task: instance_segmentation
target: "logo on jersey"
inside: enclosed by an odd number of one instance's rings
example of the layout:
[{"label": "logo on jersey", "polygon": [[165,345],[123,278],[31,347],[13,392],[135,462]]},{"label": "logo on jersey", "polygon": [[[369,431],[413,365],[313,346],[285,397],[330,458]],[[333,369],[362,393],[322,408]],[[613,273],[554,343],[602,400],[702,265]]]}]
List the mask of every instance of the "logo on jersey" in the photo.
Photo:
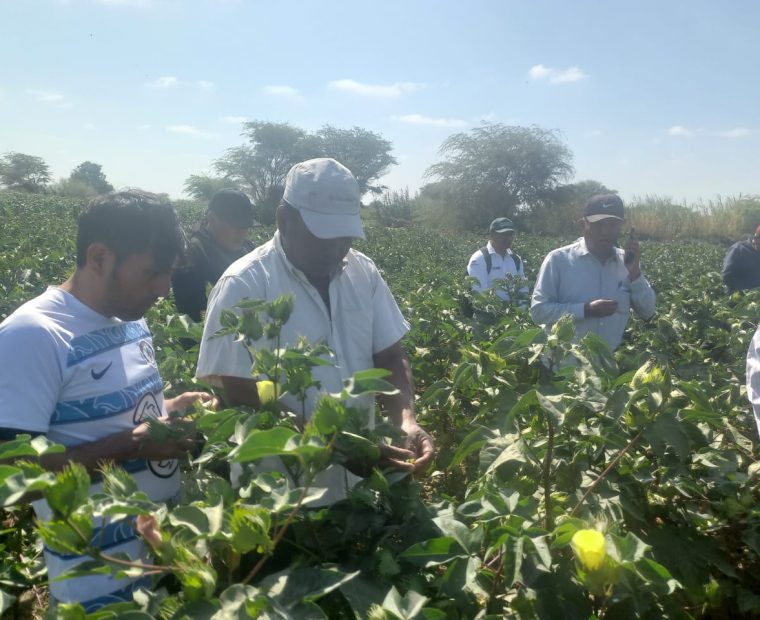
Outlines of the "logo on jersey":
[{"label": "logo on jersey", "polygon": [[94,380],[100,380],[110,368],[111,367],[113,362],[110,362],[109,364],[100,371],[96,373],[95,369],[91,369],[91,375]]},{"label": "logo on jersey", "polygon": [[[137,404],[133,417],[134,424],[138,425],[151,419],[156,419],[160,417],[162,410],[154,394],[149,392],[144,395]],[[153,474],[161,478],[170,478],[178,468],[179,464],[178,460],[174,459],[169,460],[151,461],[147,461],[148,467]],[[152,353],[152,346],[150,350]]]},{"label": "logo on jersey", "polygon": [[140,353],[144,360],[150,365],[156,367],[155,353],[153,348],[151,344],[148,340],[142,340],[139,344]]}]

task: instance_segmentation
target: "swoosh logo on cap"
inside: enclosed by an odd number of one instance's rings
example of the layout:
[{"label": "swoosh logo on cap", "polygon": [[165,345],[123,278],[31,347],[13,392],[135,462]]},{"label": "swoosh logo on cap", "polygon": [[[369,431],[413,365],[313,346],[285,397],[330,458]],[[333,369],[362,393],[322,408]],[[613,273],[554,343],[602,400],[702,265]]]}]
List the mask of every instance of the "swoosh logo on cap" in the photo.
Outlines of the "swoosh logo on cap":
[{"label": "swoosh logo on cap", "polygon": [[610,208],[614,206],[614,204],[610,204],[602,203],[601,207],[605,209]]},{"label": "swoosh logo on cap", "polygon": [[102,371],[98,372],[96,372],[93,368],[91,371],[91,375],[93,379],[97,380],[101,379],[104,375],[110,368],[111,367],[113,362],[110,362]]}]

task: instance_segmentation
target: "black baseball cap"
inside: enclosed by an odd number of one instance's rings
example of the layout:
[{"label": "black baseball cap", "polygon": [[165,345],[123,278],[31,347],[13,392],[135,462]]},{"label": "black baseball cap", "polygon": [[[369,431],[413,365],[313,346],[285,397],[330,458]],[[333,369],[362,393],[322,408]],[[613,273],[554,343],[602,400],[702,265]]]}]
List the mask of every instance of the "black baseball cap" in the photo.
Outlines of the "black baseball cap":
[{"label": "black baseball cap", "polygon": [[216,192],[212,197],[209,203],[208,210],[212,211],[218,215],[220,219],[233,226],[239,228],[251,228],[254,223],[253,207],[249,199],[243,192],[232,189],[224,189]]},{"label": "black baseball cap", "polygon": [[489,227],[489,232],[500,233],[514,231],[515,229],[513,222],[508,218],[504,217],[500,217],[493,220]]},{"label": "black baseball cap", "polygon": [[588,221],[593,223],[608,218],[613,218],[624,221],[624,206],[621,198],[616,194],[609,193],[607,194],[599,194],[591,197],[587,203],[584,210],[584,218]]}]

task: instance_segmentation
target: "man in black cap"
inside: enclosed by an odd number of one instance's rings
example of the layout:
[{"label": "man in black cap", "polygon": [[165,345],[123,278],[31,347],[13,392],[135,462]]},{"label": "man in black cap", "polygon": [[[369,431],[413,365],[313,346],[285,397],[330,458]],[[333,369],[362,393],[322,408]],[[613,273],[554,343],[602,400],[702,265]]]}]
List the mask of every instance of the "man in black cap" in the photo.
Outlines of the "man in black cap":
[{"label": "man in black cap", "polygon": [[[467,268],[468,275],[477,279],[478,283],[473,289],[479,292],[483,292],[489,289],[493,288],[496,295],[505,302],[509,302],[511,298],[510,291],[514,293],[515,286],[510,286],[508,276],[525,280],[523,260],[511,249],[514,240],[515,228],[512,221],[504,216],[493,220],[489,227],[489,240],[486,246],[480,249],[471,256]],[[527,294],[527,287],[521,287],[520,292]]]},{"label": "man in black cap", "polygon": [[248,197],[242,192],[231,189],[223,189],[214,194],[209,204],[207,212],[199,227],[192,233],[185,262],[172,273],[172,285],[177,309],[197,322],[201,321],[201,316],[207,305],[207,287],[215,285],[222,274],[232,263],[254,249],[254,244],[247,237],[254,222],[252,205]]},{"label": "man in black cap", "polygon": [[648,319],[655,313],[655,293],[641,272],[639,242],[631,235],[624,250],[616,246],[624,220],[624,208],[622,200],[615,194],[601,194],[592,197],[586,205],[582,219],[583,237],[571,244],[550,252],[542,264],[532,296],[531,313],[533,320],[548,329],[564,315],[569,314],[574,318],[577,340],[589,332],[594,332],[606,341],[612,351],[621,343],[631,308],[643,319]]}]

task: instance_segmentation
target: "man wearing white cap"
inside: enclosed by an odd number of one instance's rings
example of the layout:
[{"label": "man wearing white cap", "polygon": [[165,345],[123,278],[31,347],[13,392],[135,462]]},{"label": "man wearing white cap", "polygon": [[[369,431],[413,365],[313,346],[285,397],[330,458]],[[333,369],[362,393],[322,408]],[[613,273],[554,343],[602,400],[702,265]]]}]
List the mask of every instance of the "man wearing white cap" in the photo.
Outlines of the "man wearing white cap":
[{"label": "man wearing white cap", "polygon": [[547,255],[541,267],[532,296],[531,313],[533,320],[549,329],[565,314],[571,315],[575,321],[576,339],[581,339],[587,332],[593,332],[602,337],[613,351],[620,345],[632,308],[642,319],[648,319],[655,313],[655,292],[641,272],[639,242],[631,235],[624,250],[616,246],[624,220],[623,201],[615,194],[601,194],[592,197],[586,205],[582,222],[584,236],[570,245],[554,250]]},{"label": "man wearing white cap", "polygon": [[[376,367],[391,370],[389,380],[400,392],[383,400],[391,421],[407,433],[407,446],[415,451],[398,450],[392,462],[398,468],[421,471],[427,469],[434,454],[433,440],[417,423],[414,414],[411,369],[400,339],[410,330],[386,284],[371,259],[351,248],[353,238],[365,238],[360,216],[360,192],[357,182],[349,170],[333,159],[321,158],[298,163],[288,173],[282,202],[276,212],[277,228],[273,239],[231,265],[211,292],[196,376],[224,389],[228,404],[259,405],[256,382],[251,376],[251,360],[246,348],[229,336],[212,338],[221,327],[220,317],[223,310],[232,310],[243,298],[271,300],[286,294],[294,295],[294,309],[281,334],[281,347],[295,346],[302,337],[312,344],[325,343],[335,352],[335,365],[314,367],[313,373],[323,392],[340,392],[344,381],[358,371]],[[313,485],[329,489],[320,504],[328,504],[343,498],[358,478],[334,464],[319,476]],[[308,419],[319,396],[317,389],[307,391],[306,414]],[[286,393],[281,400],[292,411],[301,411],[300,402]],[[373,398],[355,399],[370,411],[370,424],[374,423]],[[272,344],[262,339],[256,346],[268,347]],[[412,455],[417,457],[413,465],[405,461]]]}]

